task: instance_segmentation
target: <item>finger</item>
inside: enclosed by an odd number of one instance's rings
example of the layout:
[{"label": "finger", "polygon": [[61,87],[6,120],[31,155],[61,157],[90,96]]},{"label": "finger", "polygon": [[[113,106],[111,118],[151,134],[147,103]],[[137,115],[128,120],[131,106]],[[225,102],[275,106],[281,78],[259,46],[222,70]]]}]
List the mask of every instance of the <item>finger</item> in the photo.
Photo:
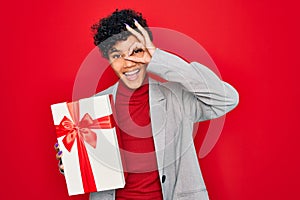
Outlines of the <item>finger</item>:
[{"label": "finger", "polygon": [[55,143],[54,148],[58,153],[59,150],[59,144],[57,143]]},{"label": "finger", "polygon": [[62,164],[60,164],[59,167],[60,170],[64,170],[64,165]]},{"label": "finger", "polygon": [[131,56],[129,57],[125,57],[125,59],[131,61],[139,63],[145,63],[145,60],[142,58],[140,58],[135,56]]},{"label": "finger", "polygon": [[125,57],[124,59],[135,62],[139,63],[143,63],[145,64],[149,63],[151,58],[149,56],[145,55],[143,56],[145,57],[141,57],[133,56]]},{"label": "finger", "polygon": [[145,51],[145,47],[142,43],[138,42],[134,42],[136,43],[133,43],[133,45],[131,45],[128,51],[128,56],[132,55],[133,51],[137,49],[143,49],[141,50]]},{"label": "finger", "polygon": [[62,165],[63,164],[62,159],[61,157],[59,160],[59,165]]},{"label": "finger", "polygon": [[152,42],[151,41],[150,37],[148,33],[144,27],[140,25],[136,19],[134,19],[134,22],[137,28],[140,30],[146,41],[146,43],[148,42]]},{"label": "finger", "polygon": [[141,32],[145,40],[145,43],[144,43],[149,52],[152,57],[154,53],[156,49],[156,48],[152,42],[148,32],[144,27],[139,24],[137,20],[134,19],[134,22],[136,26]]},{"label": "finger", "polygon": [[137,38],[141,43],[145,44],[145,38],[142,36],[144,35],[142,35],[138,32],[129,26],[130,25],[125,24],[127,30],[131,33],[136,37],[137,37]]},{"label": "finger", "polygon": [[62,151],[58,151],[58,153],[56,155],[56,159],[59,160],[61,159],[62,155]]},{"label": "finger", "polygon": [[59,169],[60,173],[64,175],[64,170]]},{"label": "finger", "polygon": [[58,165],[59,167],[59,172],[62,174],[64,174],[64,165],[63,165],[59,163]]}]

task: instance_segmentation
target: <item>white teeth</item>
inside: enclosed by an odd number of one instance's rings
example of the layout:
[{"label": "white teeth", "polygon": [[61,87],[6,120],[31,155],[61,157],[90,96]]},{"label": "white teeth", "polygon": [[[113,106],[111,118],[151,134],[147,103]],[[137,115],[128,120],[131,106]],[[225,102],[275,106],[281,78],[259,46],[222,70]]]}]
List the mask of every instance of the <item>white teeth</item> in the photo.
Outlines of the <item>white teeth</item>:
[{"label": "white teeth", "polygon": [[136,69],[136,70],[128,72],[123,73],[127,76],[129,76],[135,74],[139,72],[139,69]]}]

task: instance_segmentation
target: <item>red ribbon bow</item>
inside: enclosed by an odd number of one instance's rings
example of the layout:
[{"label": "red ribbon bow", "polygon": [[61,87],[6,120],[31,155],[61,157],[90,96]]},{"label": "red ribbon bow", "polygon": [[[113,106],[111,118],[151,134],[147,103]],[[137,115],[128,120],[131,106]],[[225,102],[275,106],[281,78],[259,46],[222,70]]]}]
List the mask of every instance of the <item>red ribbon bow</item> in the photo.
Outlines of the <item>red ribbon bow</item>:
[{"label": "red ribbon bow", "polygon": [[106,116],[93,120],[87,112],[79,122],[79,102],[77,101],[72,103],[67,103],[68,108],[73,121],[72,121],[65,116],[62,120],[59,125],[56,125],[56,132],[58,137],[65,136],[62,141],[66,149],[70,152],[76,139],[77,139],[77,144],[81,175],[82,179],[83,186],[85,193],[97,191],[95,182],[91,167],[85,145],[84,141],[90,145],[94,148],[96,148],[97,140],[97,134],[90,129],[109,129],[114,127],[115,123],[112,115]]}]

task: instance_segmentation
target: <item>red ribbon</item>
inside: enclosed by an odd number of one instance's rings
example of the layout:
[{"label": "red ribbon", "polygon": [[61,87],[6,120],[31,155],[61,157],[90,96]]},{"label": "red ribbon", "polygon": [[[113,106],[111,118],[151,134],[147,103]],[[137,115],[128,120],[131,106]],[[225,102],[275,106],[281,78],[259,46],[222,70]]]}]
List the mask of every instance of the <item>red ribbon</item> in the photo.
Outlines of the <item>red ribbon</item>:
[{"label": "red ribbon", "polygon": [[110,129],[114,127],[115,123],[112,115],[106,116],[93,120],[87,112],[79,122],[79,102],[77,101],[71,103],[67,103],[67,105],[73,121],[72,121],[65,116],[62,120],[59,125],[56,125],[56,132],[58,137],[65,136],[62,141],[66,149],[70,152],[76,139],[77,139],[77,144],[81,175],[82,179],[83,186],[85,193],[97,191],[96,185],[89,160],[86,148],[84,142],[88,143],[90,145],[94,148],[96,148],[97,140],[97,134],[90,129]]}]

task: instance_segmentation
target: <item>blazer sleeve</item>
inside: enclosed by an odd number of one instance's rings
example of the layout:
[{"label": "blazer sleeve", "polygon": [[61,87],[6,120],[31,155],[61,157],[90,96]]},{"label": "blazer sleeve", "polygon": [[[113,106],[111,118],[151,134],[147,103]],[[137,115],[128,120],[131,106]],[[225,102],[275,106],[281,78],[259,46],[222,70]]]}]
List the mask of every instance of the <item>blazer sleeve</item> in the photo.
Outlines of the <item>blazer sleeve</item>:
[{"label": "blazer sleeve", "polygon": [[176,82],[181,86],[181,90],[180,94],[177,94],[182,101],[185,114],[194,122],[212,119],[222,116],[236,107],[239,101],[239,96],[237,91],[229,84],[219,79],[217,75],[208,68],[200,63],[194,62],[189,63],[185,61],[177,56],[159,49],[156,49],[155,53],[154,53],[150,63],[148,64],[147,71],[157,75],[170,82]]},{"label": "blazer sleeve", "polygon": [[115,190],[105,190],[107,191],[94,192],[90,193],[89,200],[114,200],[115,198]]}]

